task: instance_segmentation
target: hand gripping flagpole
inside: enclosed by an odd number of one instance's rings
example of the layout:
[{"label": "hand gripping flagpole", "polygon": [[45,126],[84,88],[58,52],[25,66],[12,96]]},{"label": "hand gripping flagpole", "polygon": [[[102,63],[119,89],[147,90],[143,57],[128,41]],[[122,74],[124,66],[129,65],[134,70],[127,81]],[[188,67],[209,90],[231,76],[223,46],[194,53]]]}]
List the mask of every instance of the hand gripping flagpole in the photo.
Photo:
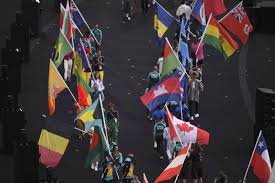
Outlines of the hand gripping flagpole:
[{"label": "hand gripping flagpole", "polygon": [[244,176],[242,182],[243,183],[245,183],[246,177],[251,163],[253,156],[253,155],[255,152],[259,139],[262,133],[262,130],[260,130],[258,137],[253,150],[252,154],[250,158],[249,163]]}]

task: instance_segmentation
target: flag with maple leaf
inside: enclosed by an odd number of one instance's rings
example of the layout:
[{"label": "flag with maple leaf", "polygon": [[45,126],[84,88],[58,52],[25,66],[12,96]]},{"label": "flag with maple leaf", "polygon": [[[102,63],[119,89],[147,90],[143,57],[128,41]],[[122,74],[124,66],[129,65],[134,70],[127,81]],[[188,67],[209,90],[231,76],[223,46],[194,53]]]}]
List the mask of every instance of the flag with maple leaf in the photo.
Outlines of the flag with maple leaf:
[{"label": "flag with maple leaf", "polygon": [[[174,116],[168,111],[168,115],[169,131],[171,131],[170,134],[171,139],[178,138],[180,138],[183,143],[195,143],[207,145],[209,144],[209,136],[210,136],[208,132],[193,125],[188,122],[183,121],[179,119]],[[171,125],[171,129],[170,127]]]}]

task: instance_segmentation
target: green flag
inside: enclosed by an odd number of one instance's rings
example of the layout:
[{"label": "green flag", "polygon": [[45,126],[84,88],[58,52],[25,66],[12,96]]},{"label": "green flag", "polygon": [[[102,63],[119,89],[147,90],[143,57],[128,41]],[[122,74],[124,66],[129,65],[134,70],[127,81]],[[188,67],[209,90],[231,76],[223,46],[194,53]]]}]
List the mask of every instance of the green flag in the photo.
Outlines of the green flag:
[{"label": "green flag", "polygon": [[99,163],[103,160],[104,156],[104,153],[107,148],[107,144],[106,139],[105,139],[103,130],[102,125],[97,125],[99,126],[94,126],[94,130],[92,139],[90,143],[88,155],[87,155],[85,163],[85,167],[87,168],[91,167],[91,164],[94,163],[98,162]]},{"label": "green flag", "polygon": [[163,64],[161,75],[161,79],[162,78],[169,74],[175,69],[179,67],[179,69],[181,65],[172,48],[167,38],[166,39],[164,47]]},{"label": "green flag", "polygon": [[58,38],[54,47],[54,54],[52,60],[56,66],[58,68],[62,62],[64,58],[64,56],[68,54],[73,51],[73,49],[70,44],[66,37],[65,36],[62,32],[60,30]]}]

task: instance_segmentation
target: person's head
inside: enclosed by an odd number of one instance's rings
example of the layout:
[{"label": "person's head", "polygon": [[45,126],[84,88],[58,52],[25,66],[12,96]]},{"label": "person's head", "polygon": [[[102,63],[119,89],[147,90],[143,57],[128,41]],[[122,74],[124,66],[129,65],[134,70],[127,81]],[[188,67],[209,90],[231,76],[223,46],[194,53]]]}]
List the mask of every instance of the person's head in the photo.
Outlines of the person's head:
[{"label": "person's head", "polygon": [[138,181],[138,176],[137,175],[133,175],[133,179],[134,181]]},{"label": "person's head", "polygon": [[90,38],[90,31],[88,30],[86,31],[85,32],[85,36],[86,38]]},{"label": "person's head", "polygon": [[101,53],[100,49],[97,53],[98,58],[100,55],[101,57]]},{"label": "person's head", "polygon": [[181,3],[181,4],[185,4],[185,0],[182,0]]},{"label": "person's head", "polygon": [[199,73],[196,71],[191,71],[190,76],[191,79],[194,80],[198,78],[199,77]]},{"label": "person's head", "polygon": [[154,71],[158,71],[158,66],[155,65],[153,68]]},{"label": "person's head", "polygon": [[114,106],[115,106],[111,101],[108,105],[108,109],[112,111],[113,109],[114,111]]},{"label": "person's head", "polygon": [[99,28],[99,25],[97,23],[94,28],[97,29]]},{"label": "person's head", "polygon": [[98,91],[98,85],[96,83],[94,86],[95,91]]},{"label": "person's head", "polygon": [[221,170],[218,172],[217,181],[217,183],[227,183],[228,181],[227,175]]},{"label": "person's head", "polygon": [[116,143],[113,147],[113,152],[118,152],[119,150],[119,148],[117,144]]}]

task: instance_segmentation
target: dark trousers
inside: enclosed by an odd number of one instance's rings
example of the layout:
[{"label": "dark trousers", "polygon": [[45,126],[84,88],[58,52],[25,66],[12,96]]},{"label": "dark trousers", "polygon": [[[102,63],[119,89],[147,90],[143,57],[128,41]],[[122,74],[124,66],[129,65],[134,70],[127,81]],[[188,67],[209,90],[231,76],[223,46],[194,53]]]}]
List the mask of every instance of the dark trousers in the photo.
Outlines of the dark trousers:
[{"label": "dark trousers", "polygon": [[164,156],[164,141],[162,137],[156,137],[155,140],[157,144],[157,151],[160,156]]},{"label": "dark trousers", "polygon": [[149,0],[141,0],[141,5],[142,11],[145,15],[146,13],[147,15],[148,9]]},{"label": "dark trousers", "polygon": [[[189,101],[188,104],[189,102],[189,106],[190,116],[195,116],[193,115],[198,113],[198,107],[199,103],[195,101]],[[195,106],[195,112],[193,109]]]}]

